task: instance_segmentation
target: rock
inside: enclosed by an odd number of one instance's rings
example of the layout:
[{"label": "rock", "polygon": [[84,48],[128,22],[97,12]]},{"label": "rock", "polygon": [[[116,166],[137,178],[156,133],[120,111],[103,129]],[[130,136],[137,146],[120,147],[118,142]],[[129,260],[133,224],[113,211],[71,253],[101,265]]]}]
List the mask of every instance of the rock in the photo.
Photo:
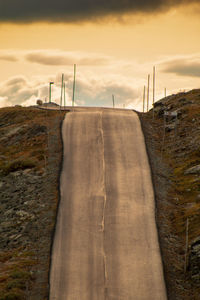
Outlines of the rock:
[{"label": "rock", "polygon": [[23,174],[27,174],[31,172],[33,170],[29,168],[22,171]]},{"label": "rock", "polygon": [[170,124],[165,127],[166,132],[170,132],[170,131],[174,130],[176,125],[174,124]]},{"label": "rock", "polygon": [[1,223],[1,227],[4,229],[8,228],[12,226],[13,226],[13,222],[11,221],[5,221]]},{"label": "rock", "polygon": [[12,172],[11,174],[13,177],[17,177],[21,175],[21,171],[14,171],[16,172]]},{"label": "rock", "polygon": [[177,101],[180,101],[178,102],[182,104],[180,105],[183,105],[192,104],[193,102],[185,98],[181,98]]},{"label": "rock", "polygon": [[11,241],[12,239],[15,240],[19,239],[22,235],[23,234],[16,234],[18,235],[15,234],[11,236],[10,237]]},{"label": "rock", "polygon": [[164,108],[160,108],[157,112],[158,112],[158,116],[161,117],[163,117],[165,110]]},{"label": "rock", "polygon": [[5,215],[6,216],[13,215],[14,213],[14,209],[12,208],[8,210],[4,213]]},{"label": "rock", "polygon": [[200,165],[199,165],[192,167],[188,169],[184,172],[184,175],[193,174],[200,174]]},{"label": "rock", "polygon": [[190,251],[189,262],[189,269],[191,273],[191,277],[193,281],[198,282],[200,282],[200,237],[198,237],[191,245]]},{"label": "rock", "polygon": [[31,214],[30,214],[27,212],[23,210],[20,210],[16,212],[16,216],[17,214],[22,222],[23,221],[27,219],[32,219],[30,220],[34,219],[34,216]]}]

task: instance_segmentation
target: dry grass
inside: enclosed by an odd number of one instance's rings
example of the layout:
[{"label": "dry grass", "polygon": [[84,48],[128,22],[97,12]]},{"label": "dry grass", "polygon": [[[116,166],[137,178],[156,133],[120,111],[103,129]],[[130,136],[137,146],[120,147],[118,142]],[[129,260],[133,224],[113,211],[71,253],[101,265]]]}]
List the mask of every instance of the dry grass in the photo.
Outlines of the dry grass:
[{"label": "dry grass", "polygon": [[[48,147],[48,133],[55,116],[60,116],[60,121],[65,114],[58,111],[46,111],[33,108],[11,107],[13,108],[4,108],[0,109],[0,177],[4,177],[13,172],[28,169],[39,174],[43,174],[48,164],[48,158],[49,154]],[[28,291],[31,289],[35,279],[31,271],[34,265],[39,270],[41,266],[37,266],[38,262],[38,253],[36,253],[30,248],[22,246],[8,251],[4,250],[0,253],[0,300],[28,299]],[[56,193],[56,197],[58,197],[58,193]]]}]

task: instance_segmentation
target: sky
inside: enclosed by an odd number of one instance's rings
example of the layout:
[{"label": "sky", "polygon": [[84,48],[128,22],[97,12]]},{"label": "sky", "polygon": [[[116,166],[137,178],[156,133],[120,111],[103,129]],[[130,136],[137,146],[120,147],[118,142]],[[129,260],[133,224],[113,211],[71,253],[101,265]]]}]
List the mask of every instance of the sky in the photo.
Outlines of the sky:
[{"label": "sky", "polygon": [[150,73],[150,105],[152,101],[152,79],[153,65],[156,69],[156,101],[164,97],[165,87],[168,95],[200,87],[200,1],[174,0],[61,0],[54,1],[48,0],[0,0],[0,107],[9,106],[20,104],[26,106],[35,104],[38,99],[49,102],[49,82],[53,80],[52,91],[52,101],[60,103],[61,91],[61,78],[64,73],[66,89],[66,104],[71,105],[72,101],[73,79],[73,65],[77,65],[75,100],[75,105],[96,106],[112,106],[112,94],[115,98],[115,106],[135,109],[141,111],[144,85],[147,86],[147,78]]}]

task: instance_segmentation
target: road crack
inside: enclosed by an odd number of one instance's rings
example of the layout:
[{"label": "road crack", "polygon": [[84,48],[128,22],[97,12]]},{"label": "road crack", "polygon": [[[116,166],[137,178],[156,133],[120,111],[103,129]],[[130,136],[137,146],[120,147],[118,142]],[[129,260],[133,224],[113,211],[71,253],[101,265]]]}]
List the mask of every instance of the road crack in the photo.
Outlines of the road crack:
[{"label": "road crack", "polygon": [[105,178],[105,152],[104,141],[103,122],[103,110],[100,114],[100,128],[102,143],[102,157],[103,173],[102,178],[103,176],[102,184],[103,182],[103,193],[104,199],[103,208],[102,221],[101,226],[103,234],[103,248],[102,246],[104,269],[104,296],[106,300],[107,288],[107,282],[108,278],[107,267],[107,261],[105,249],[105,213],[107,201],[106,189]]}]

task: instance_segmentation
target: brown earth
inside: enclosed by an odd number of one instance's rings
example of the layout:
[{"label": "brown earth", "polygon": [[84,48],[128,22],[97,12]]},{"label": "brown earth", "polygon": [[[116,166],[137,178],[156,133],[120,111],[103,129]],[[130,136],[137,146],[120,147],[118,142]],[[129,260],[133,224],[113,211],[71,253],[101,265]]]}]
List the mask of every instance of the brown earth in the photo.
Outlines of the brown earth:
[{"label": "brown earth", "polygon": [[[45,111],[34,108],[25,108],[15,107],[0,109],[0,300],[13,299],[20,299],[43,300],[48,298],[48,277],[52,237],[54,230],[59,193],[59,172],[62,161],[62,142],[60,132],[61,123],[65,112]],[[200,175],[198,167],[200,160],[200,90],[194,90],[187,93],[179,93],[156,102],[155,107],[154,120],[152,111],[140,115],[150,161],[155,190],[157,210],[156,215],[169,299],[173,300],[200,299]],[[166,117],[166,126],[164,131],[164,110],[169,112],[178,111],[177,122],[173,116]],[[188,247],[186,252],[186,229],[187,219],[189,224],[188,231]]]}]

